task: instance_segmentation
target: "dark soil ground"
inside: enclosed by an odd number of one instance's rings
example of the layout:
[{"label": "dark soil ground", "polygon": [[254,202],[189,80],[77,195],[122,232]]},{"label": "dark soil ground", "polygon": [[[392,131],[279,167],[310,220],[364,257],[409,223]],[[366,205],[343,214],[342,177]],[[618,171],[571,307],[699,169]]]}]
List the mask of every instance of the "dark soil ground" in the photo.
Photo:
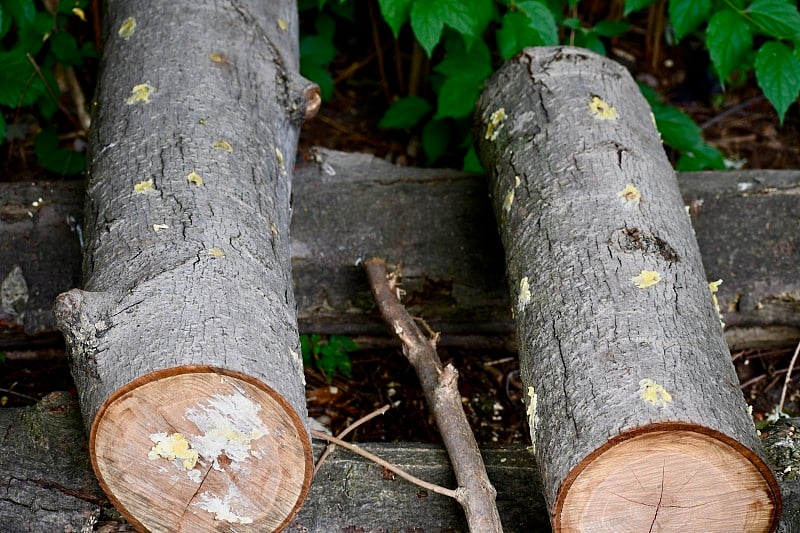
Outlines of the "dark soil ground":
[{"label": "dark soil ground", "polygon": [[[707,140],[745,168],[800,168],[800,115],[797,104],[791,107],[782,126],[778,124],[777,116],[751,80],[722,94],[715,92],[696,42],[686,39],[679,48],[663,45],[658,55],[646,43],[645,21],[609,45],[610,56],[626,63],[638,79],[654,87],[693,117],[702,127]],[[355,420],[388,403],[394,408],[356,431],[354,441],[439,441],[438,433],[430,421],[415,374],[398,349],[361,349],[352,354],[352,377],[335,377],[329,384],[319,372],[307,371],[309,413],[338,432]],[[380,75],[373,47],[359,44],[370,25],[365,30],[340,32],[349,37],[338,44],[341,53],[331,66],[336,84],[333,99],[324,103],[319,115],[304,126],[298,158],[302,158],[312,146],[324,146],[341,150],[370,152],[398,164],[421,165],[418,133],[380,130],[376,127],[390,96],[397,96]],[[441,351],[441,359],[453,362],[460,372],[460,388],[465,408],[479,442],[500,444],[525,442],[527,433],[515,354],[504,351],[454,349]],[[62,347],[8,351],[0,365],[0,402],[7,407],[29,405],[53,390],[74,390]],[[749,350],[732,354],[748,401],[753,402],[757,418],[775,408],[794,347],[771,350]],[[31,138],[0,149],[0,180],[56,179],[35,167]],[[79,72],[87,94],[94,83],[92,67]],[[392,50],[386,27],[378,33],[385,50]],[[458,167],[461,159],[455,154],[448,154],[442,163]],[[798,390],[794,384],[789,392],[792,408]],[[11,123],[15,118],[6,114],[6,121]]]}]

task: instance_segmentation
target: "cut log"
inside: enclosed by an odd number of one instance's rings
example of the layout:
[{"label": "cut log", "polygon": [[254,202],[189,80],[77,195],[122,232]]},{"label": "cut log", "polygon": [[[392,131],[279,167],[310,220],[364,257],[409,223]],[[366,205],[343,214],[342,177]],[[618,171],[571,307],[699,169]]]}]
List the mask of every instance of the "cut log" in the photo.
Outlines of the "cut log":
[{"label": "cut log", "polygon": [[[9,480],[0,485],[0,530],[12,532],[89,531],[93,523],[96,531],[132,531],[130,527],[119,523],[92,474],[86,451],[86,440],[76,403],[66,393],[54,393],[33,406],[0,410],[0,479]],[[324,464],[315,479],[305,504],[286,530],[325,533],[335,531],[466,531],[464,515],[456,502],[387,475],[376,464],[338,448]],[[548,513],[542,495],[536,465],[525,446],[483,448],[482,455],[490,477],[497,490],[497,503],[506,533],[546,532],[550,530]],[[796,451],[800,445],[800,419],[791,419],[770,430],[764,442],[768,455],[772,458],[784,498],[783,516],[778,531],[788,533],[800,531],[800,466]],[[444,486],[452,486],[455,481],[447,455],[441,448],[426,444],[396,443],[361,443],[362,447],[419,477]],[[314,444],[315,457],[325,446]]]},{"label": "cut log", "polygon": [[[483,178],[445,169],[435,170],[398,167],[364,154],[350,154],[319,149],[313,161],[300,165],[294,177],[294,206],[291,229],[293,277],[301,332],[376,336],[386,334],[356,260],[385,252],[393,263],[404,257],[408,308],[442,332],[441,345],[467,344],[473,346],[509,338],[513,330],[504,278],[502,254]],[[800,232],[800,218],[795,216],[800,179],[799,171],[753,170],[678,174],[685,205],[691,205],[692,217],[708,280],[723,279],[718,295],[730,349],[794,345],[800,338],[800,280],[793,265],[800,263],[800,248],[795,241]],[[81,221],[83,188],[72,182],[19,183],[0,183],[0,280],[24,279],[25,290],[8,296],[0,310],[0,350],[53,343],[55,334],[50,307],[56,295],[78,284],[80,275],[79,234],[69,228],[68,217]],[[403,225],[395,224],[403,213]]]},{"label": "cut log", "polygon": [[54,316],[67,341],[72,371],[89,435],[90,457],[101,486],[130,523],[149,531],[265,531],[283,528],[298,511],[309,489],[312,469],[310,440],[306,424],[304,381],[291,283],[288,235],[291,173],[300,124],[319,104],[317,87],[298,76],[297,21],[295,2],[239,1],[225,4],[205,1],[162,3],[157,10],[140,3],[110,2],[93,129],[90,140],[83,258],[83,290],[75,289],[58,296]]},{"label": "cut log", "polygon": [[631,76],[622,66],[588,51],[569,47],[529,48],[502,67],[488,83],[478,105],[476,128],[479,155],[489,172],[489,188],[505,251],[510,291],[516,317],[521,372],[532,441],[555,531],[772,531],[777,527],[781,503],[777,483],[765,460],[730,358],[692,227],[648,107]]}]

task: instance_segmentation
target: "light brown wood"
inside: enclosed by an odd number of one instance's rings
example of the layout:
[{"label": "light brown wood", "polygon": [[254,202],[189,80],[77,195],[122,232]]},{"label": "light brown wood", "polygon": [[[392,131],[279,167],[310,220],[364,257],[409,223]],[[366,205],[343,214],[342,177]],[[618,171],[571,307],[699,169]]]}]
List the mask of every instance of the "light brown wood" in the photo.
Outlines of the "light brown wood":
[{"label": "light brown wood", "polygon": [[101,485],[120,511],[133,523],[151,532],[202,531],[277,531],[291,520],[306,497],[311,481],[310,448],[303,423],[283,398],[270,388],[246,376],[208,368],[189,368],[185,373],[161,372],[138,380],[111,397],[98,414],[90,436],[91,459]]},{"label": "light brown wood", "polygon": [[705,430],[687,425],[634,434],[616,439],[585,460],[582,466],[577,467],[560,492],[562,498],[556,506],[561,512],[554,517],[554,529],[565,532],[677,532],[695,531],[727,533],[737,531],[766,531],[776,519],[774,500],[779,487],[765,485],[764,478],[773,479],[759,469],[764,464],[760,461],[753,462],[749,450],[721,435],[712,435]]}]

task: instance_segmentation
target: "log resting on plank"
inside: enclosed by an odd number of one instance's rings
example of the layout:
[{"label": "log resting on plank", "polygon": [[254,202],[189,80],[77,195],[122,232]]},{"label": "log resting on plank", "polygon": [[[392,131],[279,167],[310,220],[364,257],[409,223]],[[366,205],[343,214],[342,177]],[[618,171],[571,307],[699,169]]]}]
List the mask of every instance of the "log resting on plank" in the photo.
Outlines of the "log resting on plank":
[{"label": "log resting on plank", "polygon": [[[304,154],[294,177],[294,206],[291,229],[293,277],[301,333],[343,333],[351,335],[386,335],[386,331],[375,307],[358,261],[374,254],[386,254],[389,261],[404,261],[404,286],[410,311],[427,319],[443,335],[442,345],[465,341],[474,345],[488,336],[511,336],[512,328],[500,246],[483,177],[444,169],[423,169],[395,166],[369,155],[317,149]],[[723,279],[718,294],[730,349],[793,344],[800,338],[800,280],[795,274],[800,258],[800,219],[796,216],[797,196],[800,191],[800,171],[746,170],[739,171],[678,173],[684,203],[689,207],[708,280]],[[59,293],[77,285],[80,279],[80,240],[83,228],[83,185],[79,182],[39,182],[35,183],[0,183],[0,276],[3,286],[0,314],[0,349],[54,345],[60,337],[52,323],[52,302]]]},{"label": "log resting on plank", "polygon": [[569,47],[530,47],[504,64],[487,83],[477,107],[474,132],[478,153],[488,173],[489,190],[504,247],[509,289],[516,320],[521,376],[526,393],[527,419],[554,531],[774,531],[780,518],[781,494],[764,456],[725,341],[715,300],[716,284],[708,284],[694,232],[650,110],[629,72],[621,65],[587,50]]},{"label": "log resting on plank", "polygon": [[[81,287],[59,294],[53,313],[69,349],[70,366],[89,433],[89,453],[100,484],[119,511],[138,528],[152,532],[193,531],[268,531],[282,529],[300,509],[310,487],[313,464],[306,415],[305,385],[290,271],[289,234],[291,177],[301,122],[319,106],[318,87],[299,76],[298,21],[295,2],[240,0],[230,3],[201,0],[164,3],[156,10],[143,3],[109,2],[105,16],[105,38],[89,145]],[[25,271],[19,268],[17,288]]]},{"label": "log resting on plank", "polygon": [[[6,480],[0,485],[0,531],[18,533],[60,531],[78,531],[133,532],[133,528],[120,520],[97,483],[89,463],[86,438],[77,403],[68,393],[51,393],[33,407],[0,409],[0,479]],[[325,533],[333,531],[466,531],[463,512],[455,501],[420,489],[400,479],[385,475],[380,467],[338,448],[327,460],[315,479],[305,504],[286,531]],[[505,446],[498,448],[483,448],[482,453],[489,476],[497,490],[497,503],[506,533],[548,532],[550,527],[536,466],[526,446]],[[800,463],[797,452],[800,447],[800,419],[789,419],[765,432],[764,445],[780,483],[784,506],[779,533],[800,532]],[[419,477],[452,488],[455,480],[445,451],[435,445],[406,443],[359,443],[363,447]],[[325,445],[315,442],[313,455],[318,456]]]}]

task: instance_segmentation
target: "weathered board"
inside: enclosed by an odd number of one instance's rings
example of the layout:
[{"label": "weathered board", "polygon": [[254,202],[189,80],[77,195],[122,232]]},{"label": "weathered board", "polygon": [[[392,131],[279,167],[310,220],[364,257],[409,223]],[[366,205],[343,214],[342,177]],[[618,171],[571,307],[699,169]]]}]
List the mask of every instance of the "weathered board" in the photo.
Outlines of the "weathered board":
[{"label": "weathered board", "polygon": [[[104,532],[133,531],[131,527],[123,524],[99,487],[89,464],[86,439],[77,404],[67,393],[53,393],[32,407],[0,409],[0,493],[0,532],[90,531],[105,525]],[[305,504],[287,530],[313,533],[389,531],[467,531],[463,513],[456,503],[385,474],[380,467],[343,450],[337,450],[328,460],[315,478]],[[489,476],[498,492],[497,502],[506,533],[548,532],[549,524],[536,466],[529,451],[523,446],[482,449]],[[798,468],[797,456],[799,419],[791,419],[764,441],[768,455],[781,458],[776,469],[784,499],[783,519],[778,531],[785,533],[800,531],[800,480],[789,474]],[[454,481],[446,454],[440,447],[424,444],[370,443],[363,447],[426,480],[453,488]],[[323,446],[318,443],[314,445],[315,458],[319,456]]]},{"label": "weathered board", "polygon": [[[375,309],[359,261],[376,254],[404,265],[404,286],[410,311],[422,316],[443,333],[443,344],[476,335],[500,335],[510,338],[513,330],[503,268],[503,256],[483,177],[447,170],[417,169],[392,165],[369,155],[319,150],[305,156],[296,173],[293,188],[294,206],[291,230],[292,262],[300,331],[384,336],[387,332]],[[800,256],[800,219],[796,216],[800,186],[800,171],[747,171],[680,173],[681,193],[690,209],[708,280],[724,279],[718,293],[730,348],[791,344],[800,338],[800,279],[796,274]],[[82,217],[82,186],[73,182],[0,183],[0,278],[3,284],[0,311],[0,348],[27,347],[57,340],[50,312],[56,294],[75,286],[80,276],[80,227],[75,225]]]}]

